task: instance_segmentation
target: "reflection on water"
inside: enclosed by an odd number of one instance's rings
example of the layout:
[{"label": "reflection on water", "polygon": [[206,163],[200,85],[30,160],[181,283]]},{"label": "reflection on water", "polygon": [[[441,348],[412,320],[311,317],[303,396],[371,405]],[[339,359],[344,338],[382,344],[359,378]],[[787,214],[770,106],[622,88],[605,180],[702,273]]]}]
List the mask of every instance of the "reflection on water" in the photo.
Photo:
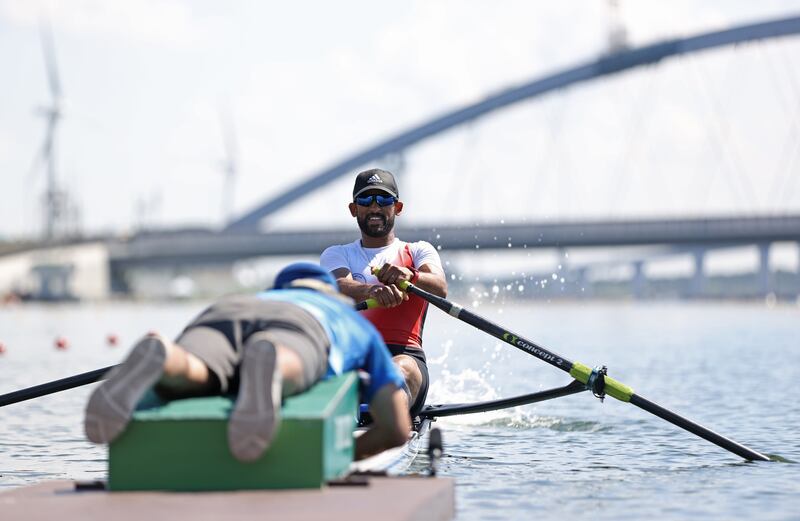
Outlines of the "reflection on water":
[{"label": "reflection on water", "polygon": [[[567,397],[508,410],[439,419],[435,425],[443,429],[445,450],[439,473],[457,478],[458,519],[558,519],[590,516],[599,519],[655,517],[661,519],[795,519],[800,491],[800,465],[783,463],[744,464],[738,458],[628,404],[608,398],[603,404],[586,392]],[[786,398],[800,379],[800,359],[796,339],[800,334],[800,310],[794,307],[767,309],[756,305],[539,303],[480,307],[481,314],[570,359],[591,366],[608,364],[609,374],[633,387],[636,392],[760,451],[799,462],[800,401]],[[57,307],[36,306],[0,309],[0,340],[8,349],[0,358],[0,393],[117,363],[139,336],[152,328],[173,336],[203,307],[203,302],[175,304],[112,304]],[[60,478],[97,479],[106,476],[106,449],[87,443],[82,432],[82,410],[92,385],[0,408],[0,489]],[[429,403],[461,403],[507,397],[568,384],[568,375],[432,309],[424,332],[432,379]],[[68,350],[56,350],[52,344],[58,335],[70,340]],[[411,470],[424,470],[427,458],[421,454]],[[108,334],[120,337],[119,348],[106,344]]]}]

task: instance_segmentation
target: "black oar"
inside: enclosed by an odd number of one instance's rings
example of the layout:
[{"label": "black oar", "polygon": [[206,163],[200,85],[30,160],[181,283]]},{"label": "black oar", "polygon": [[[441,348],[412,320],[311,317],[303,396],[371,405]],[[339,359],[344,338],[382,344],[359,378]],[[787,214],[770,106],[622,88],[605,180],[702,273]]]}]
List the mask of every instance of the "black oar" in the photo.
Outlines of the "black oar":
[{"label": "black oar", "polygon": [[85,385],[98,381],[114,366],[111,366],[99,369],[61,379],[5,394],[0,396],[0,407],[66,390]]},{"label": "black oar", "polygon": [[424,407],[418,415],[423,418],[433,418],[486,412],[540,402],[586,391],[586,385],[574,380],[565,386],[514,397],[488,401],[465,404],[429,405]]},{"label": "black oar", "polygon": [[598,392],[605,393],[621,401],[630,403],[748,460],[770,461],[768,457],[660,406],[634,393],[633,389],[618,381],[605,375],[604,371],[598,371],[578,362],[573,362],[485,319],[458,305],[419,288],[405,281],[399,284],[400,288],[422,298],[451,315],[499,339],[568,373],[575,379]]}]

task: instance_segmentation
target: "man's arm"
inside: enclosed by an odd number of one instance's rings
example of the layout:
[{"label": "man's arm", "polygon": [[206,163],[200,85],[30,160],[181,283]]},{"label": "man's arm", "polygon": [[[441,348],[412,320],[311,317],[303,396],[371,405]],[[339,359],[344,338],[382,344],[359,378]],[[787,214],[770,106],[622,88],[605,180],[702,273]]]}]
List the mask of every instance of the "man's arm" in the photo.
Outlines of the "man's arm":
[{"label": "man's arm", "polygon": [[356,439],[355,459],[359,460],[393,447],[399,446],[406,442],[411,428],[411,424],[407,406],[406,393],[393,384],[386,384],[378,390],[370,402],[369,407],[373,422],[373,426],[363,434]]},{"label": "man's arm", "polygon": [[362,302],[370,298],[375,299],[381,307],[394,307],[400,304],[409,297],[394,285],[374,284],[361,283],[353,279],[352,275],[349,269],[345,268],[339,268],[332,271],[332,273],[337,280],[340,292],[352,298],[357,302]]}]

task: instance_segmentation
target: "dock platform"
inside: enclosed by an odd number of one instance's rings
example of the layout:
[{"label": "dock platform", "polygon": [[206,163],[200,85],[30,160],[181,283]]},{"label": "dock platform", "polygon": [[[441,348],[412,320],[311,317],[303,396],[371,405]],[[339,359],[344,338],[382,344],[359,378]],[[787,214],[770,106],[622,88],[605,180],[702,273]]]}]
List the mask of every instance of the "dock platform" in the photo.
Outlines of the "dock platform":
[{"label": "dock platform", "polygon": [[454,482],[451,478],[406,476],[398,477],[373,477],[363,478],[363,483],[340,486],[324,486],[318,489],[275,490],[208,492],[111,492],[104,490],[76,490],[75,482],[67,480],[52,480],[0,493],[0,519],[34,521],[70,520],[91,521],[148,521],[186,519],[197,521],[248,521],[268,519],[278,519],[286,521],[323,519],[327,520],[368,521],[448,520],[454,517]]}]

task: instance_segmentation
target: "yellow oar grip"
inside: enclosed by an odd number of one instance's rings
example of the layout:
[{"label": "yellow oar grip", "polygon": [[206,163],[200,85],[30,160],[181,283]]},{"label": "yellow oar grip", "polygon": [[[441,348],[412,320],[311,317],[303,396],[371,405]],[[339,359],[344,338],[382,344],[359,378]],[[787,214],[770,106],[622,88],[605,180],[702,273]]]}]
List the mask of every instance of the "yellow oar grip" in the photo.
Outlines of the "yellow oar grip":
[{"label": "yellow oar grip", "polygon": [[378,301],[372,298],[369,298],[364,301],[365,305],[366,303],[366,308],[369,309],[377,308],[379,306]]},{"label": "yellow oar grip", "polygon": [[[408,281],[402,281],[394,285],[398,286],[403,291],[407,290],[409,283]],[[374,267],[371,267],[371,271],[375,276],[380,270],[380,268],[376,267],[372,266]]]}]

